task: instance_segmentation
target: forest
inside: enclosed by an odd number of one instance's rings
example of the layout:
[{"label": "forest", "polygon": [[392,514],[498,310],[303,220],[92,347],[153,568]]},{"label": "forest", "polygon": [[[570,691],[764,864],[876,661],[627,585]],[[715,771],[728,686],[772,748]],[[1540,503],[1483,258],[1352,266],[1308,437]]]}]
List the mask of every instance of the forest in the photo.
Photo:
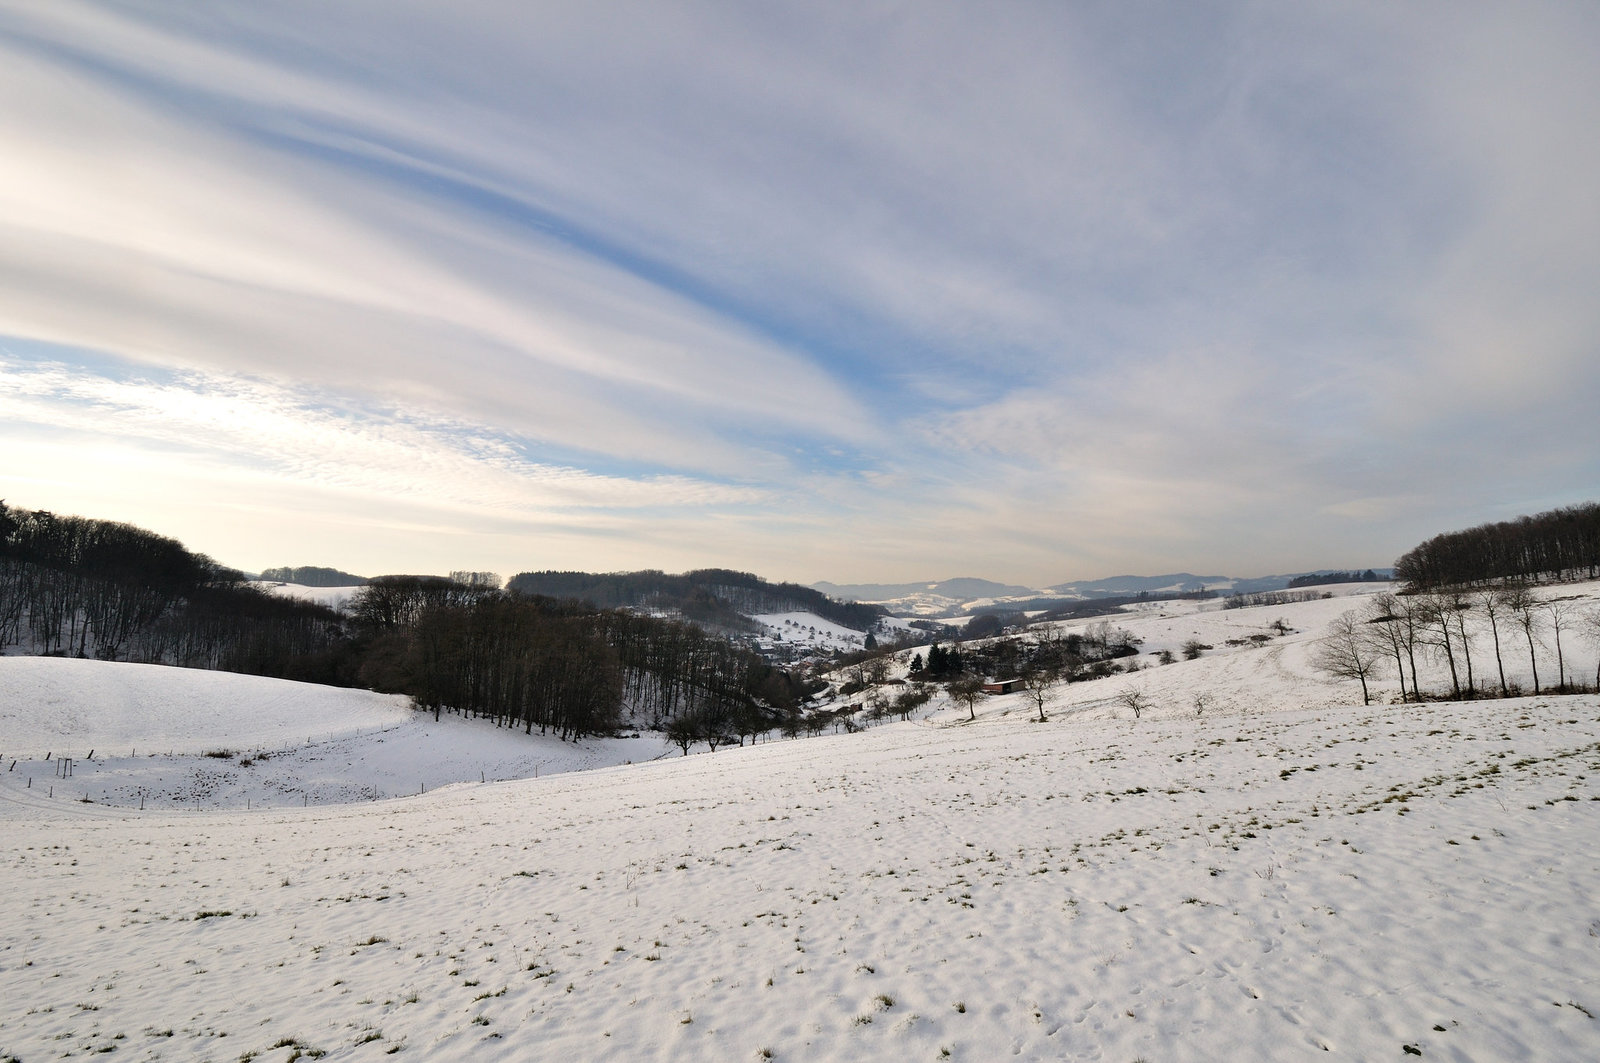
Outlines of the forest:
[{"label": "forest", "polygon": [[340,618],[324,606],[266,593],[249,584],[242,574],[183,547],[179,542],[127,524],[13,508],[0,501],[0,650],[19,645],[34,653],[217,669],[311,681],[337,682],[340,647],[345,640]]},{"label": "forest", "polygon": [[437,714],[446,709],[565,738],[605,733],[631,722],[692,736],[699,741],[739,740],[795,717],[803,691],[802,682],[756,655],[688,622],[499,588],[490,574],[462,572],[449,576],[393,575],[367,580],[344,613],[261,590],[235,571],[170,539],[128,524],[14,508],[0,501],[0,650],[19,646],[31,653],[215,669],[403,693]]},{"label": "forest", "polygon": [[360,636],[362,685],[412,694],[418,705],[437,714],[447,709],[492,720],[497,724],[569,738],[608,733],[627,723],[684,734],[713,745],[744,738],[783,724],[797,713],[805,687],[788,672],[766,663],[760,656],[685,621],[648,616],[571,599],[557,599],[440,577],[388,576],[371,580],[350,602],[350,619]]},{"label": "forest", "polygon": [[1293,577],[1286,583],[1289,589],[1345,583],[1378,582],[1387,579],[1370,568],[1362,571],[1338,571],[1311,573]]},{"label": "forest", "polygon": [[738,632],[755,630],[747,615],[806,610],[841,626],[869,632],[885,612],[878,606],[834,600],[816,590],[793,583],[772,583],[752,574],[723,569],[705,569],[674,575],[655,570],[604,574],[547,571],[522,573],[512,578],[507,586],[520,593],[586,601],[598,606],[677,611],[689,619]]},{"label": "forest", "polygon": [[1477,585],[1495,581],[1567,580],[1600,578],[1600,503],[1591,502],[1434,536],[1401,556],[1395,563],[1394,577],[1417,589]]},{"label": "forest", "polygon": [[258,575],[261,581],[291,583],[303,586],[327,588],[360,586],[367,582],[366,578],[328,567],[308,566],[285,567],[266,568]]}]

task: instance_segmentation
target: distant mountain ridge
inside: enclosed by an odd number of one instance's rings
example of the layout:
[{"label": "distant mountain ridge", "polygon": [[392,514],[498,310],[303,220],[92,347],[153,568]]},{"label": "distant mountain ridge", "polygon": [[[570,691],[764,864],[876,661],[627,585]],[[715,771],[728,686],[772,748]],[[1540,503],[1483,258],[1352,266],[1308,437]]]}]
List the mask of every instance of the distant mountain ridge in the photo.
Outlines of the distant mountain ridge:
[{"label": "distant mountain ridge", "polygon": [[810,584],[812,588],[836,599],[858,601],[882,601],[923,593],[959,598],[1028,596],[1047,593],[1039,589],[1016,585],[1008,585],[977,578],[955,578],[923,583],[838,585],[825,581]]},{"label": "distant mountain ridge", "polygon": [[[896,615],[915,615],[933,618],[954,617],[998,607],[1038,609],[1050,608],[1064,601],[1210,591],[1220,594],[1253,593],[1285,589],[1295,580],[1337,570],[1322,569],[1311,572],[1243,578],[1182,572],[1151,576],[1122,575],[1098,579],[1071,581],[1040,588],[1007,584],[971,577],[911,583],[842,585],[829,582],[814,583],[811,587],[833,598],[881,605]],[[1390,569],[1373,569],[1381,579],[1388,577]]]}]

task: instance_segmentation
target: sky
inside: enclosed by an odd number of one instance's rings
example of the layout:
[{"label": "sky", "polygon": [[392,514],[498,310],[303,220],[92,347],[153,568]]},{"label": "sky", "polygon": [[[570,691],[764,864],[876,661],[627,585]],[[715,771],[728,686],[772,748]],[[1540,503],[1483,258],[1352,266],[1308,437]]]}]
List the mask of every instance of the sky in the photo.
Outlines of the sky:
[{"label": "sky", "polygon": [[1600,496],[1600,4],[1572,3],[767,3],[348,0],[0,1],[0,495],[12,506],[134,522],[242,569],[321,564],[359,573],[731,567],[794,581],[889,582],[972,576],[1029,584],[1178,570],[1234,576],[1383,565],[1430,535]]}]

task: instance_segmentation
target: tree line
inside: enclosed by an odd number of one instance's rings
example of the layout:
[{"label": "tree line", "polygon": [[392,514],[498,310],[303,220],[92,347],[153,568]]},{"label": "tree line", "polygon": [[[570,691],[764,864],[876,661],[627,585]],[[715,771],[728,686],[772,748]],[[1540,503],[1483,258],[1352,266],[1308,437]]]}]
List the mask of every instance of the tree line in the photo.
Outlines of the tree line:
[{"label": "tree line", "polygon": [[654,570],[605,574],[547,571],[518,573],[507,586],[523,594],[583,600],[601,607],[621,608],[674,609],[689,618],[740,632],[759,629],[746,619],[751,614],[808,611],[846,628],[870,631],[884,614],[882,608],[868,604],[837,601],[814,589],[791,583],[771,583],[753,574],[723,569],[704,569],[676,575]]},{"label": "tree line", "polygon": [[1266,606],[1280,606],[1307,602],[1332,597],[1332,593],[1307,590],[1281,590],[1277,591],[1237,592],[1228,595],[1223,602],[1223,609],[1237,609]]},{"label": "tree line", "polygon": [[[1507,659],[1526,660],[1534,694],[1550,689],[1562,692],[1586,689],[1586,683],[1569,668],[1568,653],[1576,636],[1600,648],[1600,610],[1583,611],[1569,598],[1541,598],[1521,583],[1471,589],[1458,587],[1404,595],[1385,593],[1373,597],[1364,610],[1349,610],[1336,619],[1314,653],[1313,664],[1325,673],[1360,682],[1365,704],[1372,700],[1370,682],[1394,670],[1403,700],[1421,700],[1427,696],[1420,679],[1419,661],[1447,669],[1452,700],[1485,696],[1511,697],[1525,692],[1519,680],[1507,678]],[[1540,671],[1541,658],[1546,665],[1543,680]],[[1549,683],[1553,663],[1555,683]],[[1599,668],[1594,683],[1600,688]]]},{"label": "tree line", "polygon": [[367,582],[366,578],[328,567],[310,566],[265,568],[259,575],[259,580],[295,584],[303,586],[327,588],[360,586]]},{"label": "tree line", "polygon": [[1586,503],[1435,536],[1396,559],[1393,576],[1418,589],[1471,585],[1510,580],[1525,581],[1600,578],[1600,503]]},{"label": "tree line", "polygon": [[1362,571],[1335,571],[1304,574],[1290,578],[1286,587],[1292,589],[1306,587],[1345,583],[1378,582],[1386,579],[1370,568]]},{"label": "tree line", "polygon": [[12,508],[0,501],[0,648],[20,646],[33,653],[227,670],[407,694],[437,715],[446,709],[568,739],[611,732],[629,720],[666,731],[676,739],[719,745],[788,723],[793,733],[806,685],[754,653],[685,621],[502,589],[493,573],[381,576],[366,581],[343,612],[254,588],[244,576],[168,538],[126,524]]},{"label": "tree line", "polygon": [[804,691],[798,680],[755,654],[687,622],[597,606],[584,601],[529,595],[479,582],[427,576],[385,576],[371,580],[350,600],[349,616],[367,642],[361,676],[365,686],[411,694],[419,705],[438,714],[445,709],[567,739],[614,732],[627,719],[664,732],[682,745],[739,741],[777,726],[796,712]]},{"label": "tree line", "polygon": [[210,668],[317,681],[331,680],[342,632],[339,617],[323,606],[267,594],[249,585],[243,575],[171,539],[128,524],[10,507],[0,500],[0,649],[22,646],[32,653]]}]

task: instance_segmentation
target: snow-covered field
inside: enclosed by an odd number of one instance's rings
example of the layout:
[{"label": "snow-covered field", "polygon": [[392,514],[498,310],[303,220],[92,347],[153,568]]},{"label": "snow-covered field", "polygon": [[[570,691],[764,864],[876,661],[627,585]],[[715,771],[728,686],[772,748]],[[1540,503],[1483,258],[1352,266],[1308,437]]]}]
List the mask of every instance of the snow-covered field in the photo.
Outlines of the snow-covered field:
[{"label": "snow-covered field", "polygon": [[[416,796],[322,808],[180,812],[36,798],[6,784],[0,904],[0,1055],[26,1061],[105,1051],[162,1059],[492,1059],[1273,1059],[1600,1059],[1600,697],[1587,695],[1361,708],[1354,683],[1333,684],[1308,669],[1309,641],[1350,602],[1337,599],[1265,610],[1130,615],[1149,652],[1196,636],[1220,648],[1203,658],[1064,688],[1043,725],[1023,694],[980,703],[976,722],[938,701],[929,716],[865,731],[510,782],[456,785]],[[1280,616],[1294,632],[1262,647],[1222,652],[1222,631],[1257,631]],[[1147,683],[1152,708],[1137,722],[1113,698],[1128,683]]]},{"label": "snow-covered field", "polygon": [[345,609],[352,597],[362,589],[361,585],[338,587],[316,587],[272,581],[253,581],[255,586],[267,591],[285,596],[319,603],[335,610]]},{"label": "snow-covered field", "polygon": [[52,657],[0,657],[0,742],[7,757],[30,759],[50,752],[83,758],[92,747],[107,755],[128,754],[143,745],[148,752],[199,753],[229,744],[237,748],[271,748],[306,739],[337,737],[396,725],[410,717],[409,698],[230,673]]},{"label": "snow-covered field", "polygon": [[764,625],[767,635],[788,644],[829,651],[838,650],[849,652],[863,649],[864,633],[835,623],[807,610],[781,613],[755,614],[750,618]]},{"label": "snow-covered field", "polygon": [[416,793],[459,782],[524,778],[652,759],[666,755],[670,747],[658,734],[569,742],[448,715],[439,718],[412,710],[409,698],[229,673],[57,658],[0,657],[0,796],[0,821],[41,800],[87,801],[138,808],[241,809],[342,803]]}]

